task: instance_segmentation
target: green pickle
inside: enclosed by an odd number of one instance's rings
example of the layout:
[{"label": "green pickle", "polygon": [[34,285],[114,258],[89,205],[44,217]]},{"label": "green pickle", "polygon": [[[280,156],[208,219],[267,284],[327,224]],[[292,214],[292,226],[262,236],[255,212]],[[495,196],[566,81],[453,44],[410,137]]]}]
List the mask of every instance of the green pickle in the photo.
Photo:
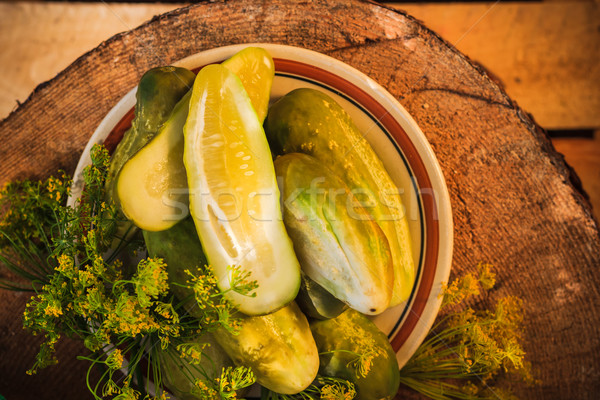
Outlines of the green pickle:
[{"label": "green pickle", "polygon": [[284,154],[297,152],[311,155],[341,178],[364,204],[369,204],[368,211],[384,232],[388,240],[392,256],[394,272],[394,287],[390,307],[399,304],[408,298],[413,288],[415,277],[415,268],[412,253],[411,241],[408,225],[399,191],[385,169],[383,164],[345,110],[329,96],[319,90],[303,88],[294,90],[284,96],[270,107],[264,126],[273,154]]},{"label": "green pickle", "polygon": [[315,319],[326,319],[333,318],[337,316],[347,309],[347,305],[336,298],[321,286],[304,274],[302,274],[302,280],[299,292],[296,298],[296,302],[307,317]]},{"label": "green pickle", "polygon": [[195,77],[193,72],[184,68],[165,66],[151,69],[144,74],[140,80],[136,94],[135,116],[130,129],[125,132],[124,136],[113,153],[106,183],[107,196],[116,202],[118,201],[115,191],[116,178],[125,163],[157,134],[158,130],[167,119],[178,101],[192,88]]},{"label": "green pickle", "polygon": [[[311,328],[320,356],[320,362],[319,375],[342,378],[353,382],[357,391],[356,400],[386,400],[394,398],[398,390],[400,381],[399,367],[397,362],[396,355],[386,335],[382,332],[364,315],[350,308],[334,319],[311,322]],[[359,368],[358,355],[368,358],[372,357],[367,368]]]},{"label": "green pickle", "polygon": [[[194,84],[187,121],[184,127],[184,162],[190,194],[190,212],[194,220],[203,248],[218,281],[219,288],[225,292],[225,297],[234,302],[240,311],[247,315],[261,315],[270,313],[284,306],[295,298],[300,284],[300,267],[281,217],[279,195],[272,158],[264,132],[250,99],[241,81],[233,72],[219,64],[212,64],[203,68],[198,74]],[[258,284],[253,297],[231,290],[230,266],[238,266],[243,274],[251,274],[250,278]]]},{"label": "green pickle", "polygon": [[192,316],[200,316],[192,310],[195,303],[194,294],[192,289],[180,286],[186,282],[189,278],[186,269],[193,273],[202,271],[207,262],[192,218],[188,217],[167,230],[155,232],[151,231],[142,231],[149,257],[158,257],[163,259],[167,265],[167,270],[170,289],[180,301],[189,299],[189,303],[186,307]]},{"label": "green pickle", "polygon": [[215,340],[212,334],[205,334],[192,341],[196,344],[204,345],[200,361],[192,360],[189,356],[182,358],[179,352],[175,348],[170,347],[160,353],[161,376],[168,389],[176,396],[178,400],[202,400],[203,398],[193,383],[198,379],[204,382],[209,386],[220,374],[223,369],[234,365],[231,360]]},{"label": "green pickle", "polygon": [[258,383],[270,390],[282,394],[295,394],[303,390],[311,384],[315,378],[319,367],[319,355],[306,318],[294,302],[271,314],[261,316],[243,317],[239,334],[234,335],[223,329],[216,332],[215,338],[237,365],[242,365],[252,368]]},{"label": "green pickle", "polygon": [[238,76],[247,92],[258,118],[262,124],[267,114],[274,74],[274,63],[272,58],[268,52],[264,49],[259,47],[248,47],[233,55],[232,57],[222,63],[222,65]]},{"label": "green pickle", "polygon": [[394,276],[388,241],[379,226],[359,204],[343,180],[315,158],[302,153],[291,153],[277,158],[274,162],[283,201],[283,218],[288,234],[294,245],[294,249],[304,273],[334,296],[354,309],[366,314],[379,314],[388,308],[392,294]]},{"label": "green pickle", "polygon": [[124,164],[120,172],[114,189],[123,212],[135,225],[144,230],[157,231],[168,229],[184,218],[189,214],[189,192],[187,186],[186,171],[183,164],[183,149],[184,145],[183,128],[188,114],[191,92],[188,92],[176,105],[166,122],[161,127],[155,137]]}]

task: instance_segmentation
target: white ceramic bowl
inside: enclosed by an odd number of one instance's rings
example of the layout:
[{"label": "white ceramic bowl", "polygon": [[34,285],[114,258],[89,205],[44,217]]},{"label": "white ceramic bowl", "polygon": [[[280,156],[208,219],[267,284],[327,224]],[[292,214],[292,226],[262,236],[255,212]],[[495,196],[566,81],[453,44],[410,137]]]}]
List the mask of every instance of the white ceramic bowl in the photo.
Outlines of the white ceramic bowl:
[{"label": "white ceramic bowl", "polygon": [[[409,300],[374,318],[374,322],[389,336],[400,366],[404,365],[423,340],[433,323],[439,309],[442,284],[447,282],[451,265],[453,237],[452,217],[449,197],[442,172],[433,152],[425,137],[414,120],[392,95],[367,76],[344,63],[325,55],[310,50],[288,46],[262,43],[238,45],[216,48],[192,55],[173,64],[190,69],[197,69],[208,64],[221,62],[246,46],[259,46],[267,49],[274,59],[276,72],[272,92],[272,101],[296,88],[309,87],[326,92],[344,107],[383,162],[387,170],[399,189],[405,206],[413,243],[413,253],[418,270],[416,281]],[[82,184],[81,179],[83,168],[91,163],[89,152],[93,144],[103,142],[107,139],[114,146],[127,128],[133,116],[136,88],[132,88],[114,107],[103,120],[91,138],[82,155],[75,173],[75,184],[71,201],[79,196]]]}]

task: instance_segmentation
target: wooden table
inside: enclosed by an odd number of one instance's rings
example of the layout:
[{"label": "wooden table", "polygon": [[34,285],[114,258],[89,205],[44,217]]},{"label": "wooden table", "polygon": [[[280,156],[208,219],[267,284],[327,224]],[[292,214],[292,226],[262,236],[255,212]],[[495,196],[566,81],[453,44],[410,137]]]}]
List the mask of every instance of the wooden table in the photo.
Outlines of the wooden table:
[{"label": "wooden table", "polygon": [[[534,388],[515,387],[518,397],[534,399],[551,398],[578,399],[593,398],[600,385],[600,271],[600,237],[598,226],[561,156],[555,152],[545,134],[484,71],[437,35],[406,14],[365,1],[318,1],[314,2],[270,0],[257,4],[248,0],[202,4],[165,14],[130,32],[116,36],[85,55],[52,80],[39,88],[7,119],[0,123],[0,183],[22,177],[43,177],[61,167],[72,171],[86,142],[103,116],[137,81],[141,73],[151,67],[167,63],[208,48],[242,42],[274,42],[310,48],[347,62],[384,85],[411,113],[431,143],[444,172],[451,196],[455,226],[453,276],[472,270],[481,261],[492,263],[498,268],[498,287],[477,307],[487,307],[502,295],[513,294],[525,300],[527,337],[525,348],[542,383]],[[50,368],[31,378],[23,373],[30,367],[39,342],[22,331],[20,316],[28,295],[0,292],[0,393],[8,399],[86,398],[85,362],[76,360],[73,355],[82,352],[81,344],[66,340],[57,348],[62,368]]]}]

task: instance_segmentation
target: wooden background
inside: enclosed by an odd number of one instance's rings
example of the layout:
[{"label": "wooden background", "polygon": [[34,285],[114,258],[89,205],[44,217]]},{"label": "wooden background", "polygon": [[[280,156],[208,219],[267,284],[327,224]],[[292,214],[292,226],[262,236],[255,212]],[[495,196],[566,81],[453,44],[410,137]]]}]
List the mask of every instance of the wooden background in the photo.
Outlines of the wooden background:
[{"label": "wooden background", "polygon": [[[406,11],[423,22],[466,55],[483,66],[500,81],[508,93],[523,109],[532,114],[538,124],[549,132],[558,151],[562,153],[579,176],[595,210],[600,210],[600,132],[600,55],[600,22],[599,2],[590,0],[560,1],[498,2],[437,2],[433,3],[389,2],[385,3]],[[0,119],[5,117],[41,83],[52,78],[77,58],[113,35],[133,28],[157,15],[179,7],[184,3],[147,3],[143,4],[25,2],[0,0],[0,62],[4,69],[0,77]]]},{"label": "wooden background", "polygon": [[[499,266],[500,286],[481,306],[508,292],[527,299],[528,322],[527,350],[539,370],[543,384],[535,388],[517,388],[520,395],[527,398],[594,398],[600,388],[599,277],[600,252],[597,223],[592,219],[578,191],[571,186],[571,175],[540,129],[478,69],[471,66],[436,37],[403,15],[381,10],[379,15],[390,25],[370,27],[372,31],[357,26],[347,29],[354,34],[345,36],[344,16],[355,22],[374,6],[355,1],[353,8],[339,7],[338,14],[330,13],[325,1],[317,1],[319,9],[332,20],[331,43],[318,42],[319,36],[304,39],[308,46],[335,56],[378,78],[405,105],[428,136],[445,172],[453,202],[456,237],[453,270],[456,274],[471,269],[477,261],[489,261]],[[598,137],[600,100],[598,52],[599,18],[597,2],[549,2],[505,3],[401,4],[394,6],[408,11],[499,78],[508,92],[544,128],[565,138],[553,139],[556,147],[566,152],[595,202],[594,188],[599,184]],[[4,115],[11,111],[18,101],[24,101],[35,85],[54,76],[71,62],[113,34],[134,27],[154,15],[174,8],[174,4],[112,4],[16,3],[0,3],[0,59],[4,68],[0,78]],[[41,88],[20,112],[0,124],[0,139],[19,144],[18,153],[1,145],[0,182],[27,172],[45,173],[43,154],[53,159],[46,164],[54,166],[60,157],[70,168],[76,159],[69,151],[83,144],[88,131],[69,132],[71,123],[88,130],[123,91],[120,86],[134,83],[138,70],[153,62],[142,52],[127,60],[133,46],[128,36],[104,44],[101,49],[80,60],[72,71],[90,74],[90,67],[114,53],[121,55],[125,74],[111,86],[100,78],[115,71],[99,70],[98,87],[73,87],[64,76]],[[58,348],[70,376],[49,369],[29,381],[21,375],[31,362],[36,340],[26,343],[17,317],[8,318],[11,310],[22,309],[26,297],[0,294],[3,308],[0,325],[0,393],[11,399],[87,398],[80,385],[86,364],[71,357],[77,345],[67,341]],[[254,32],[249,38],[304,44],[294,27],[305,29],[299,10],[279,32]],[[433,89],[414,85],[423,62],[435,54],[456,68],[455,74],[429,72]],[[190,48],[206,48],[227,41],[199,24],[194,27],[208,36]],[[63,139],[56,148],[41,149],[35,135]],[[142,30],[137,31],[147,43],[163,43],[164,38]],[[406,31],[419,33],[405,42],[392,41]],[[161,47],[167,56],[177,58],[180,45],[174,44],[173,49]],[[402,74],[390,74],[395,64],[408,60],[416,64],[404,63]],[[217,24],[219,19],[206,4],[206,18]],[[32,107],[42,106],[40,121],[25,117],[36,116]],[[89,115],[69,113],[69,107],[89,111]],[[417,40],[420,46],[410,54],[410,40]],[[21,127],[30,141],[8,137],[21,135]],[[29,170],[25,159],[37,162],[38,167]],[[181,26],[182,35],[193,35],[186,26]],[[177,21],[173,18],[153,22],[158,28],[163,21]],[[297,8],[307,7],[307,2],[296,2]],[[58,100],[52,104],[43,101],[44,97]],[[465,147],[479,152],[465,154]],[[261,7],[248,7],[251,14]],[[99,105],[88,105],[91,98]]]}]

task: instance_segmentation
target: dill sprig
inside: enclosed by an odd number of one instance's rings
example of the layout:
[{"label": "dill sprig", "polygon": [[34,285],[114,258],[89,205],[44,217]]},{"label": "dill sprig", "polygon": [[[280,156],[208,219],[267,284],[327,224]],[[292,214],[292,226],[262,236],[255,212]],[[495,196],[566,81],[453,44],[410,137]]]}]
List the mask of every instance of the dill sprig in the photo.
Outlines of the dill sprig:
[{"label": "dill sprig", "polygon": [[256,379],[251,369],[247,367],[240,366],[238,367],[228,367],[222,369],[220,375],[211,381],[196,379],[193,387],[190,393],[196,398],[207,400],[221,400],[238,399],[238,391],[248,387],[255,383]]},{"label": "dill sprig", "polygon": [[256,379],[251,369],[247,367],[228,367],[223,369],[221,375],[215,380],[218,385],[218,394],[220,399],[237,399],[237,391],[245,388],[253,384],[256,380]]},{"label": "dill sprig", "polygon": [[347,360],[346,367],[353,371],[356,378],[366,378],[373,366],[373,361],[379,357],[385,357],[385,349],[378,344],[373,336],[366,331],[362,326],[354,324],[350,319],[337,318],[336,323],[340,332],[354,332],[356,333],[347,337],[351,345],[350,349],[338,349],[320,352],[319,356],[329,355],[333,356],[337,355]]},{"label": "dill sprig", "polygon": [[210,266],[205,266],[201,269],[197,269],[195,274],[186,269],[185,272],[189,278],[185,285],[173,284],[187,289],[191,289],[194,295],[195,301],[190,311],[192,315],[200,320],[200,323],[210,329],[210,327],[222,327],[234,334],[238,333],[241,326],[239,320],[236,316],[235,305],[230,301],[226,299],[225,295],[231,291],[250,297],[254,297],[256,293],[254,291],[258,286],[256,281],[250,281],[250,272],[243,272],[240,266],[228,266],[228,273],[230,280],[230,288],[226,290],[220,290],[217,285],[218,281]]},{"label": "dill sprig", "polygon": [[43,181],[21,181],[8,183],[0,192],[0,263],[18,277],[23,278],[18,281],[6,279],[0,279],[0,288],[12,290],[31,291],[40,287],[41,283],[48,282],[48,276],[53,270],[56,265],[53,259],[49,257],[53,243],[53,239],[63,227],[62,220],[64,216],[59,210],[70,194],[71,180],[62,172],[60,178],[50,177]]},{"label": "dill sprig", "polygon": [[311,385],[301,392],[293,395],[278,394],[267,389],[263,388],[261,395],[261,400],[351,400],[355,398],[356,392],[353,383],[341,378],[320,376],[320,374]]},{"label": "dill sprig", "polygon": [[478,311],[468,308],[457,311],[456,307],[469,298],[480,294],[482,289],[489,290],[495,285],[495,275],[488,264],[479,264],[477,275],[469,273],[445,287],[442,309],[452,309],[434,325],[426,339],[407,363],[401,370],[401,383],[435,400],[462,399],[488,399],[511,398],[511,394],[502,389],[494,388],[494,380],[501,374],[509,374],[530,383],[534,381],[532,377],[530,367],[524,360],[525,353],[521,346],[523,314],[521,300],[513,296],[503,297],[492,310]]},{"label": "dill sprig", "polygon": [[[200,277],[193,277],[188,289],[195,291],[202,318],[193,318],[174,298],[169,289],[166,265],[161,258],[145,258],[138,262],[131,261],[141,248],[115,204],[106,201],[105,182],[110,162],[107,149],[97,144],[91,151],[92,164],[83,170],[84,192],[73,208],[65,204],[73,182],[63,173],[59,178],[51,177],[44,181],[25,181],[8,184],[0,192],[0,264],[7,267],[20,280],[16,282],[7,279],[0,281],[0,287],[15,290],[29,290],[35,292],[24,312],[24,326],[35,335],[44,335],[44,340],[30,373],[56,363],[55,346],[62,336],[80,338],[92,355],[79,357],[90,362],[86,384],[95,398],[136,399],[148,392],[146,382],[153,381],[158,398],[165,398],[162,379],[162,352],[171,345],[183,345],[202,332],[215,330],[218,325],[235,332],[239,323],[233,315],[234,305],[227,302],[216,286],[216,279],[208,267]],[[251,372],[241,369],[223,370],[218,380],[208,381],[204,385],[224,398],[231,398],[234,391],[252,381]],[[232,267],[233,289],[251,296],[256,283]],[[102,372],[98,382],[91,382],[92,368],[100,368]]]}]

